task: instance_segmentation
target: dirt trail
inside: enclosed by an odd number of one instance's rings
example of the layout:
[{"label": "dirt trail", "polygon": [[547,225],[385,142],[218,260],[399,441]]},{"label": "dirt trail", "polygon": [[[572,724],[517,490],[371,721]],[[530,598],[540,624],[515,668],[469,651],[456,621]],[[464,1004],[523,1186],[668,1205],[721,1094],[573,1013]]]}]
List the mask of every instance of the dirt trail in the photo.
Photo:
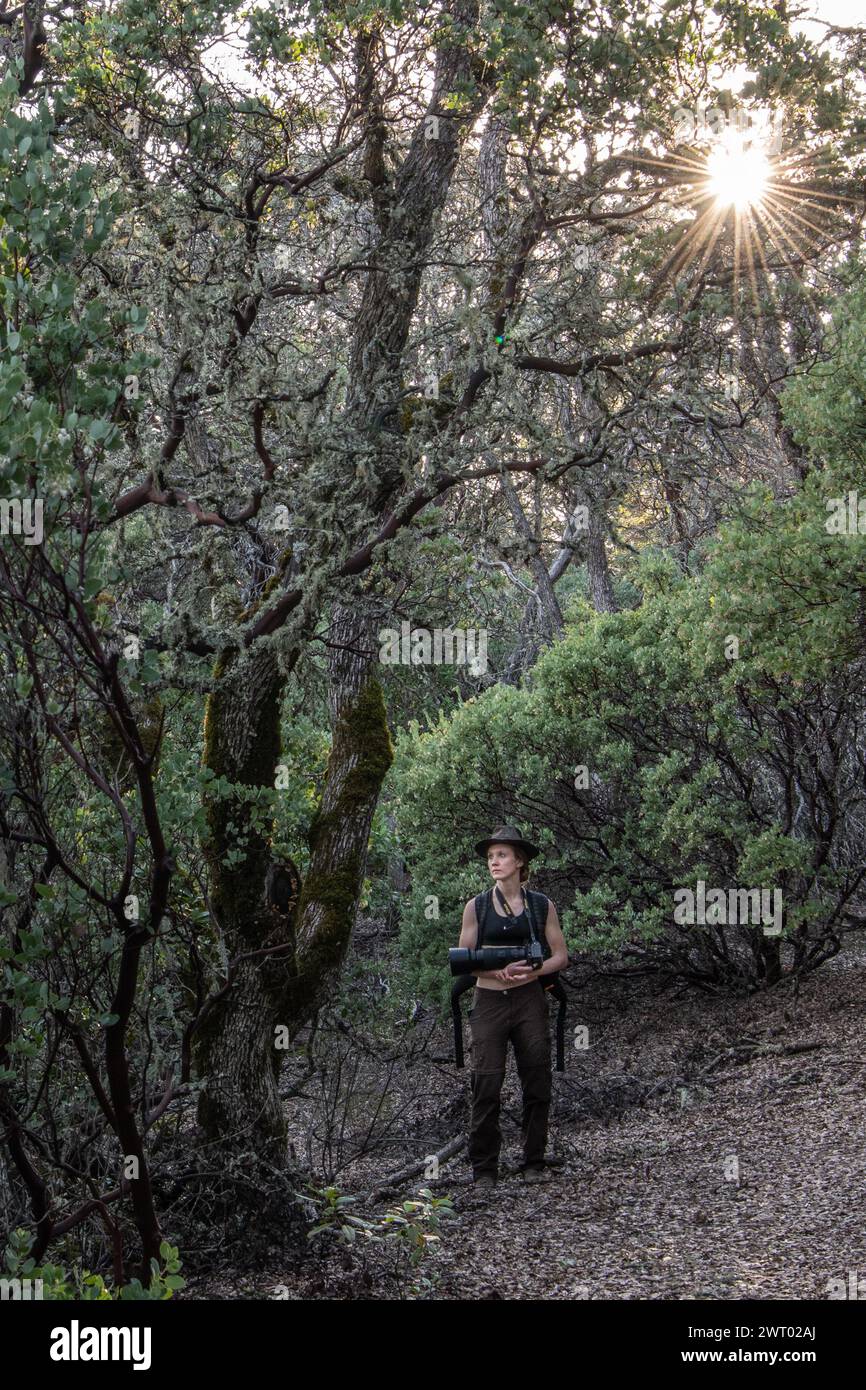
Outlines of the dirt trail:
[{"label": "dirt trail", "polygon": [[[545,1185],[525,1187],[516,1172],[506,1172],[492,1198],[475,1192],[465,1152],[443,1164],[439,1181],[411,1178],[363,1209],[366,1216],[414,1196],[422,1185],[454,1198],[456,1216],[442,1224],[440,1252],[421,1269],[437,1275],[433,1299],[828,1299],[831,1279],[846,1287],[852,1271],[866,1283],[866,1238],[862,1217],[866,1180],[866,1064],[862,1044],[866,996],[866,957],[861,950],[830,962],[793,997],[791,989],[731,1002],[688,991],[586,975],[570,998],[569,1043],[579,1023],[589,1028],[589,1048],[567,1051],[565,1074],[555,1073],[550,1153],[562,1162]],[[411,1100],[388,1142],[349,1165],[339,1179],[340,1190],[362,1194],[407,1162],[419,1159],[467,1128],[468,1074],[454,1069],[448,1028],[444,1025],[396,1088]],[[192,1280],[187,1297],[272,1298],[279,1283],[292,1299],[383,1299],[406,1296],[407,1283],[368,1245],[351,1253],[330,1252],[289,1271],[279,1257],[256,1262],[253,1274]],[[511,1052],[503,1097],[504,1167],[519,1162],[520,1093]],[[291,1108],[299,1148],[310,1117],[296,1101]]]},{"label": "dirt trail", "polygon": [[567,1161],[547,1186],[526,1188],[516,1175],[502,1182],[493,1201],[467,1190],[455,1200],[459,1213],[443,1240],[441,1298],[827,1299],[829,1280],[866,1275],[866,1242],[861,1211],[866,1185],[866,1066],[862,1045],[866,974],[862,961],[837,960],[804,985],[797,1002],[787,993],[735,1003],[657,997],[650,1007],[618,1015],[612,999],[598,1005],[598,1046],[572,1056],[565,1077],[555,1076],[561,1093],[582,1078],[595,1100],[606,1087],[616,1095],[618,1079],[645,1084],[662,1074],[673,1079],[651,1108],[630,1109],[611,1124],[560,1121],[553,1126],[554,1145]]}]

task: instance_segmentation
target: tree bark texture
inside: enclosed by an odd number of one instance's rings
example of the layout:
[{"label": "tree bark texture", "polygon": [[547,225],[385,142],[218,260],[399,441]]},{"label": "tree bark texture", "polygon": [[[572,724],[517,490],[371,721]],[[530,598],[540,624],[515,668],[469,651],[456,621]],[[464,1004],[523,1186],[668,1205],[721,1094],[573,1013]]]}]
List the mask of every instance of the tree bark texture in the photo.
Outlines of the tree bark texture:
[{"label": "tree bark texture", "polygon": [[206,848],[211,878],[212,907],[229,966],[223,990],[206,1009],[195,1035],[194,1060],[203,1087],[198,1102],[198,1120],[206,1138],[247,1145],[279,1162],[284,1155],[286,1130],[277,1085],[281,1054],[275,1047],[275,1025],[284,1019],[291,959],[291,915],[275,911],[268,903],[266,889],[271,858],[267,824],[257,820],[250,794],[261,788],[274,788],[280,748],[279,711],[283,679],[272,644],[262,644],[217,666],[217,687],[207,700],[204,760],[217,777],[238,785],[238,792],[209,794],[206,804],[209,836]]},{"label": "tree bark texture", "polygon": [[340,605],[332,616],[329,652],[331,747],[326,782],[319,810],[310,831],[311,863],[303,885],[298,913],[290,1026],[292,1037],[331,993],[348,948],[365,871],[369,833],[381,786],[393,757],[381,686],[377,674],[378,646],[374,613],[356,605]]}]

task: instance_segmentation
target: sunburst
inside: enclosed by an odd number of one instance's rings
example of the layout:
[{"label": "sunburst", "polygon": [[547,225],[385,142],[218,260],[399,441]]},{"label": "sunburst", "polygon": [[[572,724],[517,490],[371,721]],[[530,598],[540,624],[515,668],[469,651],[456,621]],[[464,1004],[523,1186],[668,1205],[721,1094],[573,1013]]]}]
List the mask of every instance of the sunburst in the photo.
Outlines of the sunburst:
[{"label": "sunburst", "polygon": [[679,190],[679,202],[695,214],[655,277],[649,301],[655,304],[671,280],[691,274],[693,304],[701,293],[705,271],[711,266],[715,276],[730,277],[734,288],[735,314],[741,283],[748,279],[756,311],[760,315],[758,280],[762,280],[766,291],[774,298],[771,270],[791,270],[802,283],[801,269],[840,237],[843,209],[863,211],[863,196],[850,197],[850,187],[814,177],[820,172],[822,151],[777,153],[762,139],[760,131],[734,130],[719,137],[707,148],[657,159],[640,159],[635,162],[653,169]]},{"label": "sunburst", "polygon": [[707,159],[707,191],[720,208],[732,206],[739,211],[760,203],[767,189],[771,175],[770,161],[764,150],[738,140],[721,146],[713,151]]}]

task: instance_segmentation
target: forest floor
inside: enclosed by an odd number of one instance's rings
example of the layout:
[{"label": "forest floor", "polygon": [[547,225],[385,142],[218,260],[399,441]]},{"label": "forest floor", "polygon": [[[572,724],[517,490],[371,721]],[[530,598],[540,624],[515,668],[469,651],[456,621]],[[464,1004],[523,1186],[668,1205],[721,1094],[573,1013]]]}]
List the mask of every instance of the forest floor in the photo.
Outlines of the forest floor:
[{"label": "forest floor", "polygon": [[[394,1299],[637,1299],[652,1300],[825,1299],[866,1273],[866,1234],[861,1213],[866,1186],[866,1063],[862,1044],[866,994],[866,954],[858,945],[802,981],[797,997],[790,987],[734,1001],[684,989],[572,970],[565,1073],[555,1072],[549,1153],[556,1162],[545,1185],[525,1186],[520,1176],[520,1090],[511,1053],[503,1096],[503,1171],[492,1196],[475,1192],[465,1149],[442,1164],[438,1181],[416,1174],[382,1192],[383,1180],[467,1130],[469,1073],[454,1068],[449,1028],[440,1025],[399,1077],[389,1072],[387,1124],[355,1158],[351,1150],[336,1181],[342,1192],[369,1199],[355,1209],[368,1216],[415,1197],[420,1186],[453,1198],[454,1215],[442,1221],[436,1253],[422,1262],[423,1285],[363,1239],[348,1252],[320,1241],[316,1253],[290,1267],[273,1256],[249,1274],[191,1279],[185,1298]],[[326,1130],[292,1101],[297,1148],[312,1134],[329,1136],[313,1155],[334,1161],[334,1113]],[[373,1093],[363,1087],[355,1102],[374,1118]],[[574,1048],[574,1027],[589,1028],[589,1048]],[[308,1104],[321,1115],[322,1099]]]}]

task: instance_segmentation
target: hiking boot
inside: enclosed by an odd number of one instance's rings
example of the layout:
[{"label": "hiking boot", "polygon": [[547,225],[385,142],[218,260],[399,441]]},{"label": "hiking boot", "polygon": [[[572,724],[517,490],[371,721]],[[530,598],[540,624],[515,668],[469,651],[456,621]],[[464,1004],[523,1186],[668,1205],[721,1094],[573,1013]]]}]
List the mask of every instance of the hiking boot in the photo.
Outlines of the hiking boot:
[{"label": "hiking boot", "polygon": [[482,1172],[474,1178],[474,1186],[477,1191],[491,1191],[495,1189],[497,1182],[497,1176],[489,1172]]},{"label": "hiking boot", "polygon": [[545,1169],[543,1165],[530,1165],[523,1169],[523,1181],[527,1183],[532,1183],[547,1182],[548,1178]]}]

